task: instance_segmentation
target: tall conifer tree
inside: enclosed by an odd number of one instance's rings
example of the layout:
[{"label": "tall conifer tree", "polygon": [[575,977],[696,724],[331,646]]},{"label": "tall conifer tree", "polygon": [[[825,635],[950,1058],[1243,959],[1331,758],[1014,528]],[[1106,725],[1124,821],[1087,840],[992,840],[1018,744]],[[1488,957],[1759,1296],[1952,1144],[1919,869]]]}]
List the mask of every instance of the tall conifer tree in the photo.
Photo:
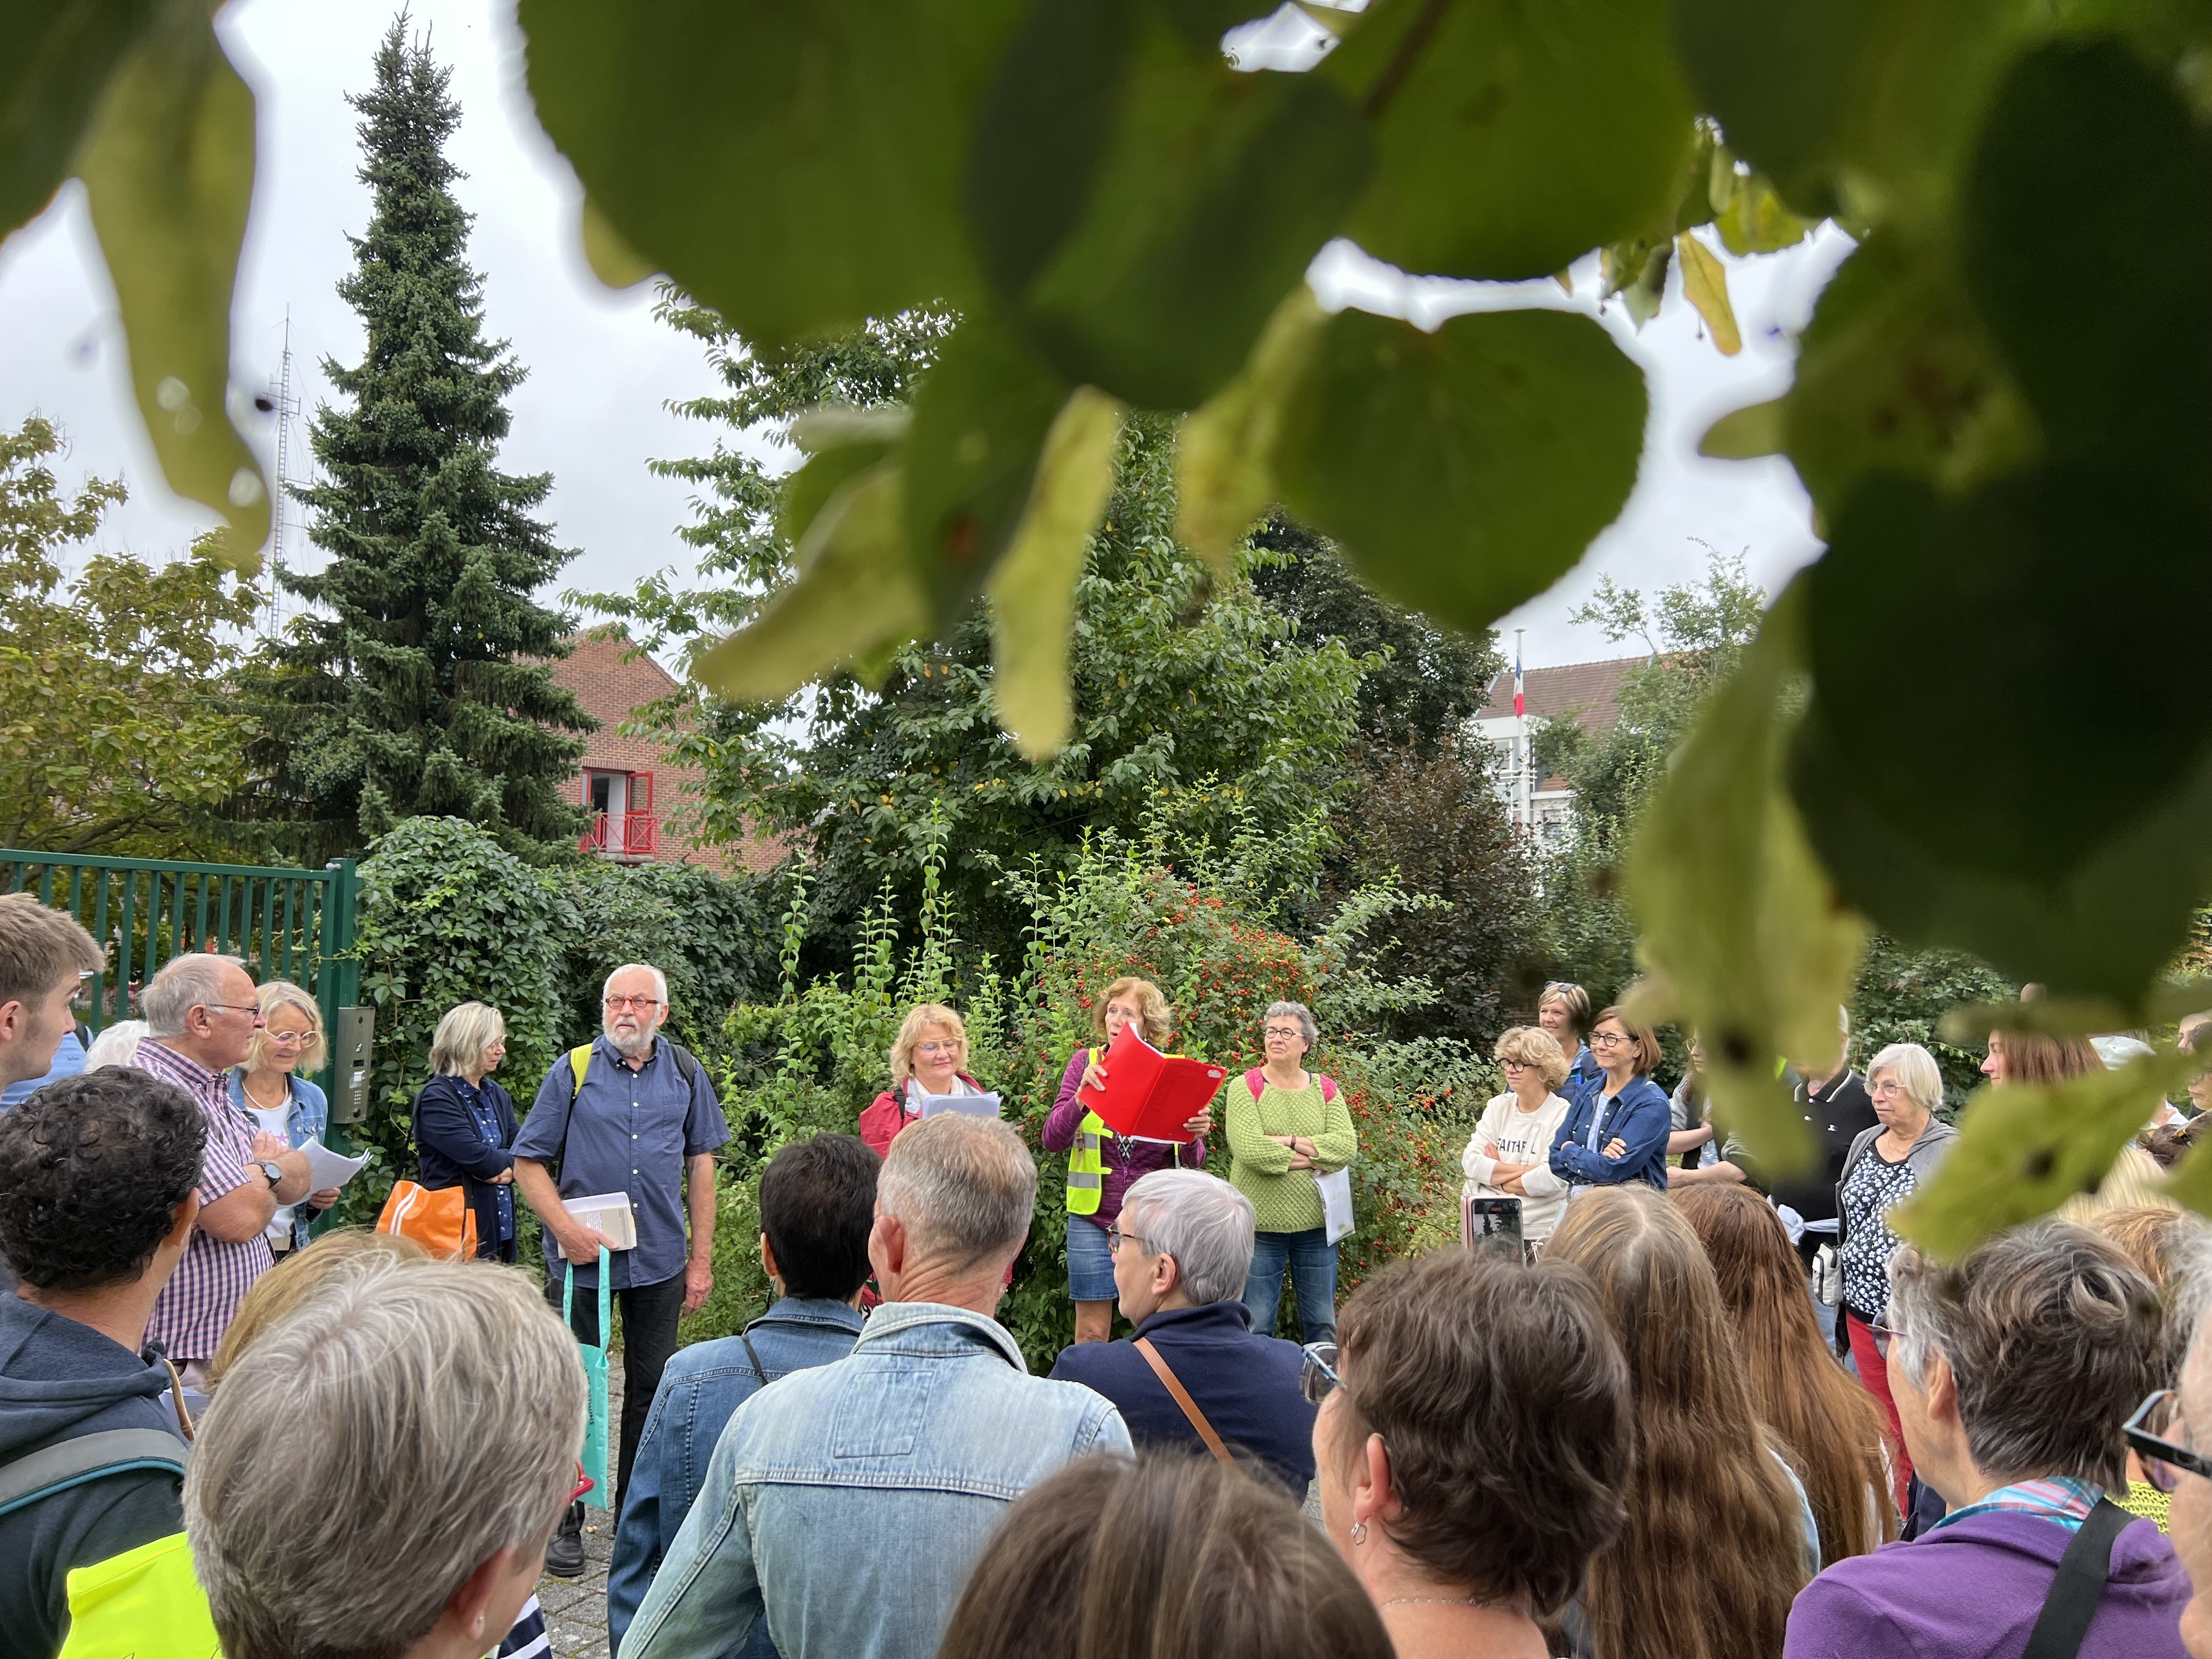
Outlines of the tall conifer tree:
[{"label": "tall conifer tree", "polygon": [[488,828],[518,853],[544,857],[573,842],[585,821],[570,785],[592,722],[549,670],[572,620],[532,598],[572,558],[534,514],[551,489],[550,474],[510,476],[495,464],[511,421],[504,399],[526,375],[505,342],[484,337],[482,278],[465,260],[471,220],[451,192],[459,172],[443,152],[462,113],[426,43],[408,41],[404,13],[380,44],[374,89],[355,98],[374,212],[338,292],[361,316],[368,340],[357,366],[323,365],[344,401],[319,406],[310,432],[322,479],[295,494],[313,509],[310,540],[331,556],[323,570],[284,575],[285,586],[311,607],[262,663],[263,734],[257,750],[271,838],[313,860],[355,850],[400,819],[418,814],[455,815]]}]

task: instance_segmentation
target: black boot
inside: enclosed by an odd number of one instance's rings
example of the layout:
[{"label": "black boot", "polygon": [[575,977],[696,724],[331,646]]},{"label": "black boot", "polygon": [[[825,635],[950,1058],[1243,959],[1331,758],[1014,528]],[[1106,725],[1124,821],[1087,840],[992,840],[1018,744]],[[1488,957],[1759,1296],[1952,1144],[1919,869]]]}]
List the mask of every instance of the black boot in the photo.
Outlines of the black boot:
[{"label": "black boot", "polygon": [[550,1575],[572,1578],[582,1577],[585,1570],[585,1553],[582,1534],[585,1506],[580,1500],[571,1504],[549,1543],[545,1553],[544,1571]]}]

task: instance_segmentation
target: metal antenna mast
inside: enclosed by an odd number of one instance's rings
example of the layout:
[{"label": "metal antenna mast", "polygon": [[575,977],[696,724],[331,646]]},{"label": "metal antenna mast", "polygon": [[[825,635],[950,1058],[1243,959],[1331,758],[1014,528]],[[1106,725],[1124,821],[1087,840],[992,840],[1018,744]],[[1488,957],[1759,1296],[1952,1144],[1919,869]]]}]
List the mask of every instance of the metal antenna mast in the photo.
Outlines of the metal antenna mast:
[{"label": "metal antenna mast", "polygon": [[288,305],[284,325],[284,342],[280,362],[280,374],[272,392],[276,424],[276,478],[273,496],[270,583],[264,632],[273,639],[281,634],[285,617],[282,577],[285,572],[290,502],[287,485],[292,477],[289,467],[293,421],[301,410],[300,400],[292,390],[292,353],[289,341],[290,322]]}]

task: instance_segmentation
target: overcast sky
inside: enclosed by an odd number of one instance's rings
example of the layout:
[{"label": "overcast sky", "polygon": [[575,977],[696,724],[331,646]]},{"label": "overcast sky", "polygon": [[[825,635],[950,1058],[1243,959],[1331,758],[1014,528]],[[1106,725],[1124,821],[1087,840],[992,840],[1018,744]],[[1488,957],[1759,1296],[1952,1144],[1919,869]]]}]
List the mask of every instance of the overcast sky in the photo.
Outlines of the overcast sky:
[{"label": "overcast sky", "polygon": [[[652,320],[650,286],[613,295],[592,278],[576,246],[576,183],[538,128],[520,88],[519,43],[508,5],[495,0],[413,0],[410,11],[453,75],[465,117],[451,154],[465,174],[458,195],[477,220],[470,256],[483,275],[489,330],[509,339],[531,376],[513,397],[514,424],[501,460],[509,471],[551,471],[557,539],[578,551],[562,586],[618,589],[665,565],[688,569],[686,490],[647,472],[648,459],[704,453],[713,434],[667,414],[663,403],[709,391],[715,383],[696,345]],[[1675,285],[1659,317],[1637,335],[1615,305],[1606,322],[1649,375],[1653,411],[1642,475],[1625,514],[1555,589],[1500,623],[1510,655],[1514,624],[1525,624],[1530,667],[1621,653],[1595,630],[1566,622],[1601,572],[1650,588],[1701,574],[1704,542],[1730,554],[1747,549],[1753,576],[1772,587],[1817,552],[1805,496],[1787,462],[1710,463],[1694,455],[1695,440],[1716,416],[1786,387],[1796,329],[1849,246],[1832,232],[1814,243],[1730,271],[1745,349],[1731,361],[1715,352]],[[259,99],[260,169],[234,315],[234,360],[240,384],[256,391],[275,380],[289,311],[295,392],[308,410],[328,392],[321,360],[355,361],[362,345],[357,320],[333,292],[368,211],[348,93],[368,82],[373,49],[396,8],[358,0],[238,0],[222,15],[222,38]],[[179,550],[208,515],[167,492],[130,406],[112,296],[76,185],[70,185],[47,213],[0,248],[0,423],[11,429],[34,411],[59,420],[72,442],[63,478],[122,474],[133,500],[110,517],[100,544],[156,556]],[[1410,283],[1348,248],[1331,248],[1316,264],[1322,296],[1430,321],[1457,310],[1530,303],[1595,310],[1595,258],[1578,270],[1576,301],[1547,282],[1507,290],[1431,281]],[[303,421],[295,427],[291,475],[307,473]],[[290,550],[312,558],[295,523]]]}]

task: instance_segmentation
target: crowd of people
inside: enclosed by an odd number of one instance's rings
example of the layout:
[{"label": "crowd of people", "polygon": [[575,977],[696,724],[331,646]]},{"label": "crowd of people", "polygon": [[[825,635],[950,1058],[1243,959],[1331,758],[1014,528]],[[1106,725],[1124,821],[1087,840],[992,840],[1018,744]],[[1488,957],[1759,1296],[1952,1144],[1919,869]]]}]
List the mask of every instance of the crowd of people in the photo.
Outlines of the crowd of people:
[{"label": "crowd of people", "polygon": [[[738,1334],[678,1348],[677,1322],[712,1291],[715,1152],[730,1133],[707,1070],[665,1034],[666,980],[647,963],[610,974],[599,1036],[555,1060],[523,1114],[496,1080],[506,1032],[495,1006],[465,1002],[439,1022],[413,1115],[419,1183],[466,1208],[476,1261],[442,1259],[405,1234],[311,1225],[339,1194],[313,1188],[303,1150],[325,1127],[314,999],[222,957],[187,955],[148,981],[143,1030],[19,1097],[0,1119],[0,1251],[17,1282],[0,1302],[0,1654],[523,1657],[548,1651],[539,1574],[578,1571],[585,1499],[616,1514],[607,1628],[623,1659],[1012,1655],[1808,1659],[1865,1655],[2211,1657],[2212,1463],[2190,1425],[2212,1418],[2212,1233],[2148,1182],[2123,1174],[2061,1213],[1941,1264],[1897,1238],[1893,1214],[1950,1151],[1940,1070],[1916,1044],[1789,1068],[1820,1164],[1776,1181],[1709,1114],[1695,1068],[1668,1099],[1656,1033],[1564,984],[1495,1045],[1505,1082],[1466,1147],[1462,1243],[1375,1273],[1339,1306],[1328,1181],[1360,1152],[1308,1008],[1275,1003],[1255,1032],[1263,1058],[1165,1141],[1118,1135],[1097,1109],[1125,1028],[1166,1048],[1173,1010],[1145,980],[1109,987],[1041,1135],[1066,1192],[1068,1346],[1040,1376],[996,1316],[1038,1212],[1039,1154],[988,1110],[954,1009],[913,1009],[887,1056],[890,1084],[853,1127],[783,1144],[759,1176],[757,1248],[775,1300]],[[64,912],[0,897],[0,1085],[46,1079],[98,945]],[[621,1309],[626,1388],[607,1492],[582,1468],[601,1281]],[[2091,1044],[2006,1032],[1990,1044],[1991,1083],[2047,1082],[2107,1063]],[[2146,1125],[2145,1162],[2192,1120]],[[1228,1176],[1204,1168],[1218,1110]],[[520,1267],[533,1216],[544,1260]],[[1287,1298],[1300,1340],[1273,1334]]]}]

